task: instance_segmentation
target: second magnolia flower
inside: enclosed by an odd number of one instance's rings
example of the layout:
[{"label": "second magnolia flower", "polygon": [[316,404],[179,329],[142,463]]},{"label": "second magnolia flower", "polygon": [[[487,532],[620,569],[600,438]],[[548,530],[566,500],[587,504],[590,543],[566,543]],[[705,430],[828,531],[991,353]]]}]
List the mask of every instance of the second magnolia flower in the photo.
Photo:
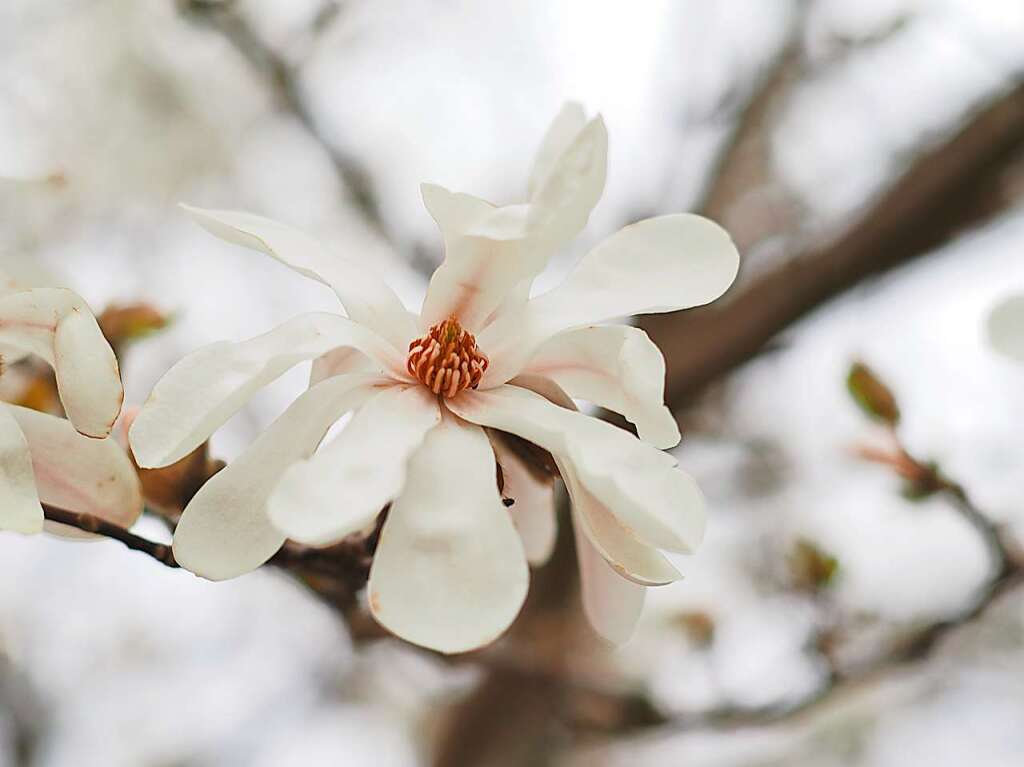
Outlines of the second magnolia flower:
[{"label": "second magnolia flower", "polygon": [[[509,432],[552,453],[571,497],[586,612],[597,629],[613,641],[627,638],[642,606],[645,588],[681,578],[659,549],[690,554],[702,539],[706,513],[700,491],[663,451],[680,440],[675,421],[663,404],[664,360],[645,333],[629,326],[596,324],[632,315],[685,309],[712,301],[728,289],[738,269],[738,254],[726,232],[706,219],[687,213],[654,218],[625,227],[590,251],[556,289],[531,298],[531,285],[553,254],[582,230],[604,187],[608,137],[601,117],[587,120],[578,104],[564,107],[545,136],[530,178],[527,202],[502,207],[426,184],[422,196],[444,239],[445,260],[433,275],[420,316],[412,315],[381,280],[282,224],[246,213],[186,208],[203,226],[224,239],[259,250],[335,290],[349,316],[311,312],[247,342],[214,344],[184,358],[161,379],[131,428],[131,444],[141,466],[170,465],[203,442],[260,388],[303,360],[315,360],[311,386],[239,458],[205,484],[184,512],[174,536],[174,553],[183,566],[212,580],[234,577],[264,564],[287,539],[324,546],[365,528],[390,504],[368,583],[369,605],[379,623],[411,642],[446,652],[466,651],[492,641],[510,625],[526,597],[530,562],[543,562],[553,546],[555,527],[551,484],[535,477],[493,432]],[[636,426],[640,437],[576,411],[575,398],[619,412]],[[337,438],[318,450],[326,431],[347,412],[355,413]],[[495,481],[497,460],[514,506],[506,509]]]}]

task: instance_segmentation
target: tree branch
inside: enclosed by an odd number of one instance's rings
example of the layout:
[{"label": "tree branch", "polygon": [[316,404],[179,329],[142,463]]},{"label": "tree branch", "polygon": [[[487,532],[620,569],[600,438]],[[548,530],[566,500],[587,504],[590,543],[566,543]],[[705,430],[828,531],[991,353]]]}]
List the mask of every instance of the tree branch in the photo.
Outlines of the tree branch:
[{"label": "tree branch", "polygon": [[[321,548],[305,546],[289,541],[266,563],[300,577],[319,594],[340,608],[347,609],[354,603],[356,594],[366,583],[373,554],[379,535],[380,521],[377,529],[369,536],[352,536],[332,546]],[[71,511],[42,503],[45,519],[120,542],[129,549],[146,555],[170,568],[179,568],[171,546],[148,539],[92,514]]]},{"label": "tree branch", "polygon": [[167,567],[179,568],[170,546],[150,540],[134,534],[122,527],[90,514],[70,511],[47,504],[42,504],[45,519],[84,531],[118,541],[131,550],[146,554]]},{"label": "tree branch", "polygon": [[1002,185],[1004,166],[1024,150],[1024,84],[1019,84],[978,112],[955,136],[918,158],[895,183],[860,215],[855,223],[834,243],[809,248],[719,305],[676,315],[655,315],[642,318],[640,324],[664,352],[667,364],[666,400],[673,409],[687,404],[708,384],[759,353],[776,335],[801,317],[867,278],[926,254],[966,227],[976,225],[1006,207],[1006,198]]},{"label": "tree branch", "polygon": [[[379,207],[369,174],[355,159],[340,150],[323,136],[316,119],[308,105],[296,69],[264,42],[232,6],[232,2],[211,2],[207,0],[179,0],[181,8],[193,18],[204,22],[221,34],[265,81],[279,108],[293,115],[330,158],[337,177],[372,227],[379,235],[386,236]],[[337,6],[328,6],[326,17],[318,18],[317,27],[321,26],[338,11]]]}]

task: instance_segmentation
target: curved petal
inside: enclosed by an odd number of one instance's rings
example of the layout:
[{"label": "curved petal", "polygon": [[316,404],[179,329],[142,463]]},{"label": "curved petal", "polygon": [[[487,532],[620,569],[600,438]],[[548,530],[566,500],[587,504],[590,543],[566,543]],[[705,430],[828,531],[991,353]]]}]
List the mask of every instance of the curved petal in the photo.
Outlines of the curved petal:
[{"label": "curved petal", "polygon": [[515,527],[520,536],[527,559],[531,565],[543,565],[549,558],[555,545],[557,529],[553,479],[549,477],[543,478],[535,476],[521,459],[505,444],[500,436],[492,435],[491,442],[497,462],[501,469],[504,484],[501,494],[503,498],[515,501],[509,510]]},{"label": "curved petal", "polygon": [[466,391],[446,403],[449,408],[465,420],[516,434],[547,450],[568,466],[581,485],[609,510],[628,532],[650,546],[682,553],[692,553],[702,539],[705,525],[705,512],[703,498],[693,479],[679,469],[675,460],[625,431],[600,420],[557,406],[531,391],[512,386],[506,386],[490,391]]},{"label": "curved petal", "polygon": [[437,185],[424,184],[421,188],[425,205],[438,224],[444,238],[445,259],[432,278],[422,312],[423,326],[430,326],[453,316],[474,333],[501,307],[504,312],[524,301],[534,278],[546,267],[552,253],[577,234],[584,226],[604,187],[608,136],[600,116],[584,126],[556,156],[544,159],[545,175],[532,187],[530,203],[497,208],[469,195],[453,193]]},{"label": "curved petal", "polygon": [[175,530],[173,548],[177,561],[188,570],[211,580],[222,580],[235,577],[257,568],[274,556],[286,537],[271,524],[266,511],[267,500],[282,475],[289,466],[312,455],[328,430],[346,412],[357,407],[395,383],[391,379],[364,375],[335,376],[307,390],[253,442],[243,454],[205,483],[186,508]]},{"label": "curved petal", "polygon": [[494,456],[484,430],[447,417],[428,434],[421,448],[411,457],[406,485],[391,509],[372,565],[368,588],[370,610],[379,623],[406,640],[447,654],[471,650],[492,642],[511,624],[522,605],[528,589],[529,573],[519,537],[496,489]]},{"label": "curved petal", "polygon": [[[66,510],[90,514],[126,528],[131,527],[142,513],[143,501],[138,476],[125,450],[113,439],[96,439],[83,436],[65,419],[19,406],[7,405],[7,411],[16,421],[26,440],[31,456],[36,490],[41,501]],[[47,523],[48,530],[76,537],[90,537],[65,526]]]},{"label": "curved petal", "polygon": [[31,455],[27,441],[17,421],[10,411],[9,406],[0,406],[0,529],[29,534],[42,532],[44,524],[44,517],[35,485]]},{"label": "curved petal", "polygon": [[543,342],[560,332],[631,315],[675,311],[705,304],[718,298],[735,280],[740,256],[726,231],[710,220],[691,214],[677,214],[648,219],[624,228],[588,252],[564,282],[551,291],[529,301],[522,309],[503,315],[478,335],[479,346],[492,360],[480,387],[488,389],[512,378],[523,367]]},{"label": "curved petal", "polygon": [[446,257],[432,276],[421,314],[421,323],[425,329],[449,317],[456,317],[464,327],[475,333],[499,305],[512,287],[536,275],[547,264],[547,255],[529,241],[527,205],[519,205],[497,208],[484,201],[465,194],[455,193],[434,184],[422,184],[421,189],[424,202],[442,232]]},{"label": "curved petal", "polygon": [[[619,575],[645,586],[662,585],[682,579],[682,575],[657,549],[641,542],[602,504],[584,488],[576,476],[572,464],[554,457],[556,464],[570,497],[573,524],[585,533],[592,544]],[[575,402],[551,379],[539,375],[523,374],[512,380],[512,385],[528,389],[560,407],[575,411]]]},{"label": "curved petal", "polygon": [[100,330],[90,309],[82,298],[72,291],[58,288],[38,288],[0,296],[0,345],[16,347],[39,356],[55,369],[58,391],[68,419],[79,432],[91,437],[101,438],[109,435],[121,408],[123,393],[116,357]]},{"label": "curved petal", "polygon": [[[552,250],[563,245],[577,235],[585,226],[592,210],[600,198],[604,188],[606,177],[608,138],[606,127],[602,117],[598,116],[585,124],[571,138],[566,134],[574,119],[570,105],[568,117],[565,110],[559,115],[546,137],[531,180],[530,201],[530,227],[548,240]],[[547,151],[557,151],[559,144],[564,141],[564,145],[548,165]]]},{"label": "curved petal", "polygon": [[375,366],[372,360],[359,350],[352,347],[342,347],[332,350],[314,360],[311,369],[309,386],[313,386],[327,378],[339,375],[354,373],[368,373],[373,371]]},{"label": "curved petal", "polygon": [[537,193],[542,185],[552,173],[558,161],[587,124],[586,116],[583,106],[577,102],[566,102],[553,120],[546,133],[536,154],[530,176],[528,190],[531,198]]},{"label": "curved petal", "polygon": [[315,239],[296,229],[264,217],[245,212],[204,209],[182,204],[182,208],[205,229],[223,240],[262,252],[301,274],[331,287],[341,301],[351,319],[372,329],[400,350],[419,335],[415,319],[391,288],[364,265],[350,262],[332,255]]},{"label": "curved petal", "polygon": [[571,396],[619,413],[636,426],[641,438],[662,449],[670,448],[679,443],[680,435],[676,421],[664,403],[665,363],[660,351],[643,330],[629,326],[592,326],[559,334],[543,344],[524,369],[524,373],[544,376],[552,380]]},{"label": "curved petal", "polygon": [[269,518],[278,529],[289,537],[304,543],[319,545],[334,542],[368,525],[400,491],[405,481],[407,460],[441,418],[438,401],[424,386],[394,386],[381,393],[364,405],[337,437],[310,459],[295,464],[286,471],[270,498],[268,505]]},{"label": "curved petal", "polygon": [[640,541],[602,504],[582,486],[573,469],[566,461],[558,461],[559,470],[571,499],[573,525],[576,530],[584,533],[589,541],[618,575],[643,586],[658,586],[681,580],[683,575],[655,548]]},{"label": "curved petal", "polygon": [[631,637],[642,611],[646,593],[646,588],[624,579],[609,566],[586,537],[577,528],[575,536],[577,555],[580,571],[582,599],[585,614],[596,631],[607,640],[615,644],[622,644]]},{"label": "curved petal", "polygon": [[351,346],[374,358],[382,369],[393,375],[404,377],[404,361],[385,341],[368,329],[339,315],[324,313],[309,313],[294,318],[267,333],[242,342],[218,342],[195,351],[178,362],[158,382],[130,428],[129,437],[134,454],[140,466],[147,468],[166,466],[182,458],[203,442],[246,403],[258,390],[301,362],[315,358],[337,347]]},{"label": "curved petal", "polygon": [[1024,361],[1024,295],[1017,295],[1004,300],[993,310],[988,319],[988,336],[993,347],[1002,353],[1018,361]]}]

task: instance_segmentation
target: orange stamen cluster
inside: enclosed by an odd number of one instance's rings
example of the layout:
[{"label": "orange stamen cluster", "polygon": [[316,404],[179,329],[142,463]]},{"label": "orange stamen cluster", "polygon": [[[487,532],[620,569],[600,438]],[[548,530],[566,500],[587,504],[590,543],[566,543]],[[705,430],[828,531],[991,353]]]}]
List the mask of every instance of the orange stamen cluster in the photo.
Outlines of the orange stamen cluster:
[{"label": "orange stamen cluster", "polygon": [[451,398],[464,389],[477,387],[488,365],[488,358],[478,349],[475,337],[463,328],[456,319],[450,318],[432,326],[426,335],[410,343],[407,367],[409,373],[438,395]]}]

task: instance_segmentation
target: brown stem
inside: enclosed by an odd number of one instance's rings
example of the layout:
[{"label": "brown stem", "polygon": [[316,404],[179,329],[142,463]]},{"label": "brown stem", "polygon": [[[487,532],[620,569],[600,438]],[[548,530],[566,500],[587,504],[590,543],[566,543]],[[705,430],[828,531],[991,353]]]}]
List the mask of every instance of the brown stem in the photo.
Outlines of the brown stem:
[{"label": "brown stem", "polygon": [[[288,541],[267,563],[301,577],[315,590],[331,602],[345,608],[349,607],[366,581],[376,541],[375,534],[368,538],[356,537],[344,540],[333,546],[321,548],[304,546]],[[71,511],[43,503],[44,516],[48,520],[120,542],[129,549],[142,553],[171,568],[179,568],[170,545],[153,541],[135,534],[124,528],[92,514]]]},{"label": "brown stem", "polygon": [[45,519],[78,529],[82,531],[103,536],[120,542],[128,548],[148,555],[167,567],[179,568],[169,545],[152,541],[132,533],[124,528],[91,514],[70,511],[47,504],[42,503]]}]

